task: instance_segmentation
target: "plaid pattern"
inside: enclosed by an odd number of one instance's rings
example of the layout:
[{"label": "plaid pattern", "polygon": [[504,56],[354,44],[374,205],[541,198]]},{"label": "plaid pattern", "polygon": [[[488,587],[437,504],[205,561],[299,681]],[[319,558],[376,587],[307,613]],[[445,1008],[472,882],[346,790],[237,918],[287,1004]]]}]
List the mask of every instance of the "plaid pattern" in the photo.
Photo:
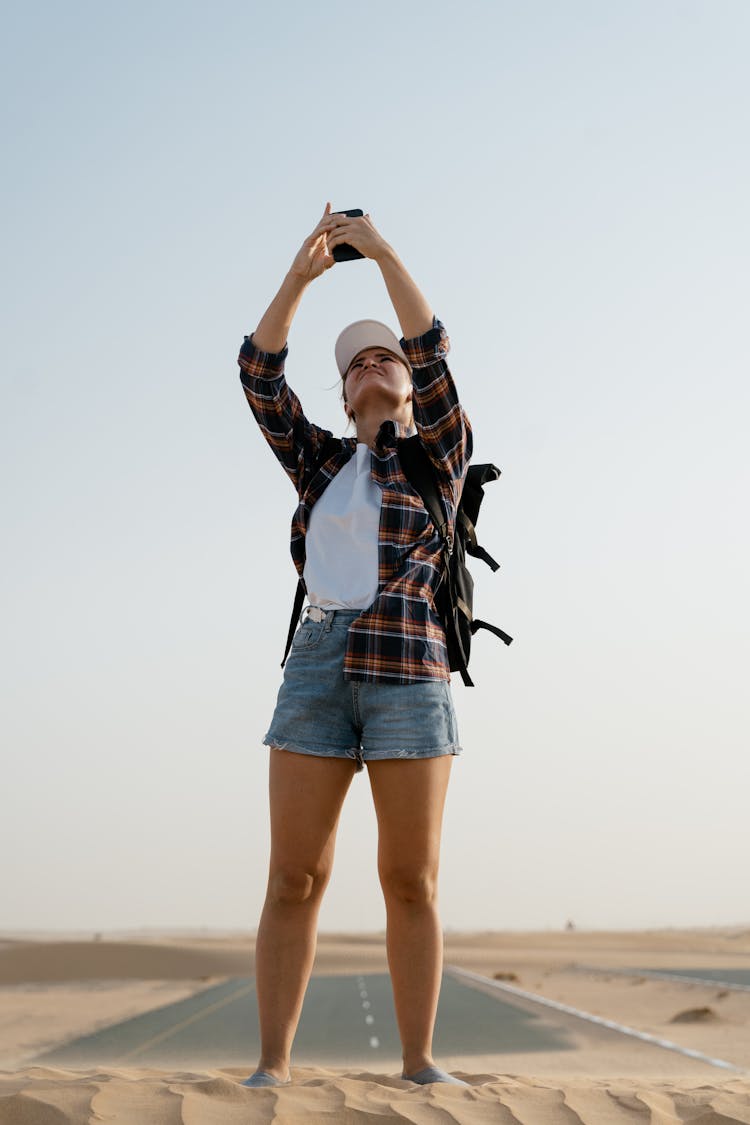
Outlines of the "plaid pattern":
[{"label": "plaid pattern", "polygon": [[[374,602],[350,626],[343,673],[346,680],[399,684],[450,678],[444,631],[434,607],[433,593],[440,573],[442,545],[419,496],[403,475],[397,451],[397,439],[408,435],[405,427],[388,420],[380,428],[371,459],[372,477],[382,489],[377,595]],[[294,485],[299,501],[291,526],[291,554],[299,576],[304,575],[305,539],[311,509],[329,482],[356,452],[356,438],[340,438],[332,456],[310,476],[318,453],[331,434],[307,420],[297,397],[285,381],[284,366],[289,348],[275,354],[260,352],[246,336],[239,355],[240,376],[247,400],[263,434]],[[414,422],[435,467],[449,525],[454,529],[455,515],[472,450],[471,425],[460,403],[445,359],[450,345],[442,323],[435,317],[432,328],[418,338],[399,341],[412,366]]]}]

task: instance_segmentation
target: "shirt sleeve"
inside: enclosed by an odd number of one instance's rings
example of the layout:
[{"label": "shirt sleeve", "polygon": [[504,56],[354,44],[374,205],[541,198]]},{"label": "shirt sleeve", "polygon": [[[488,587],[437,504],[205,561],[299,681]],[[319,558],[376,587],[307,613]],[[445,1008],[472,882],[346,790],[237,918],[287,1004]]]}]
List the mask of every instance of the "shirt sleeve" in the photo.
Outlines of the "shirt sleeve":
[{"label": "shirt sleeve", "polygon": [[412,367],[414,420],[422,441],[438,471],[448,475],[454,483],[461,485],[472,454],[473,444],[471,424],[459,400],[446,359],[451,344],[442,322],[434,316],[432,328],[419,337],[407,340],[402,337],[400,344]]},{"label": "shirt sleeve", "polygon": [[268,353],[256,348],[251,337],[245,336],[239,355],[240,378],[247,401],[264,437],[287,473],[301,498],[306,487],[312,466],[320,449],[331,433],[311,423],[304,414],[300,401],[286,382],[284,370],[288,349],[286,345],[280,353]]}]

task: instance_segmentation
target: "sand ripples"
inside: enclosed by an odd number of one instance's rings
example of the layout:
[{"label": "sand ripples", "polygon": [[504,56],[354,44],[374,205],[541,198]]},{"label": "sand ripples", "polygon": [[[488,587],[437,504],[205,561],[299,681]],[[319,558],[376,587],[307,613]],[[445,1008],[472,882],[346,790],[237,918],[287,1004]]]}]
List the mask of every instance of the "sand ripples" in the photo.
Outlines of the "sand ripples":
[{"label": "sand ripples", "polygon": [[339,1072],[309,1068],[295,1068],[293,1085],[281,1089],[249,1090],[238,1083],[245,1073],[230,1071],[196,1072],[136,1068],[77,1070],[31,1067],[12,1073],[0,1074],[0,1125],[87,1125],[94,1121],[111,1121],[121,1125],[314,1125],[344,1122],[348,1125],[382,1125],[386,1122],[408,1122],[414,1125],[582,1125],[677,1125],[682,1122],[704,1125],[738,1122],[750,1125],[750,1082],[740,1078],[721,1080],[711,1084],[629,1079],[541,1079],[464,1073],[472,1087],[438,1086],[418,1088],[392,1077],[363,1072]]}]

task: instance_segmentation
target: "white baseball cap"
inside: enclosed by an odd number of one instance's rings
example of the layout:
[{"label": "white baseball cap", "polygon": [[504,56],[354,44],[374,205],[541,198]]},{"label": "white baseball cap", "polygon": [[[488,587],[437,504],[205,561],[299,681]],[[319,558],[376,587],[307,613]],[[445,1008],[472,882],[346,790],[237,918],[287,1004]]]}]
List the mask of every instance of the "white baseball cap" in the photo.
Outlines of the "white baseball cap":
[{"label": "white baseball cap", "polygon": [[406,364],[407,368],[411,371],[411,366],[395,334],[384,324],[375,320],[360,320],[349,325],[340,333],[335,346],[335,356],[340,375],[344,377],[353,359],[363,350],[370,347],[381,347],[393,353]]}]

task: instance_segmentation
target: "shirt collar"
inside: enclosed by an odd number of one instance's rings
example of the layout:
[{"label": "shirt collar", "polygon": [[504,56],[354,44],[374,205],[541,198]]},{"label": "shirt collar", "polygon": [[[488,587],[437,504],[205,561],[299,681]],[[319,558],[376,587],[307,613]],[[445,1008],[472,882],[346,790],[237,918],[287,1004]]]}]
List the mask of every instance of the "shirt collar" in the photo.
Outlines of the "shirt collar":
[{"label": "shirt collar", "polygon": [[376,445],[389,446],[395,445],[398,440],[413,436],[418,432],[414,423],[410,426],[390,419],[382,423],[377,436]]}]

